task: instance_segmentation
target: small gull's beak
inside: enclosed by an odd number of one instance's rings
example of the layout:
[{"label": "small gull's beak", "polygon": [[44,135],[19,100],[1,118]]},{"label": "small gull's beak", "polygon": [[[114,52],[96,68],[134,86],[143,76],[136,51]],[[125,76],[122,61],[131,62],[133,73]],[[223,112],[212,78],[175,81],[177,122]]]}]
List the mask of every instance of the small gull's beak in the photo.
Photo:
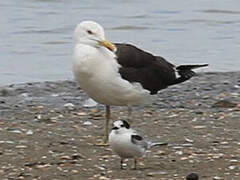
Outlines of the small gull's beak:
[{"label": "small gull's beak", "polygon": [[116,49],[115,45],[110,42],[111,41],[104,40],[102,41],[98,41],[99,45],[103,46],[104,47],[105,47],[111,51],[115,52],[116,50]]}]

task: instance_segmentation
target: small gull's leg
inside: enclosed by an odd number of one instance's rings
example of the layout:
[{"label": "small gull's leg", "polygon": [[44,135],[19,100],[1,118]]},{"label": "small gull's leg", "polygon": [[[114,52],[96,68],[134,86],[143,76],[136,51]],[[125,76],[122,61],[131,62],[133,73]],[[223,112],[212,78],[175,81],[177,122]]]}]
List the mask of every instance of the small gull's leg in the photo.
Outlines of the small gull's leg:
[{"label": "small gull's leg", "polygon": [[120,163],[120,167],[123,171],[124,168],[123,167],[123,159],[121,158]]},{"label": "small gull's leg", "polygon": [[137,168],[137,160],[138,159],[134,158],[134,170],[138,169]]}]

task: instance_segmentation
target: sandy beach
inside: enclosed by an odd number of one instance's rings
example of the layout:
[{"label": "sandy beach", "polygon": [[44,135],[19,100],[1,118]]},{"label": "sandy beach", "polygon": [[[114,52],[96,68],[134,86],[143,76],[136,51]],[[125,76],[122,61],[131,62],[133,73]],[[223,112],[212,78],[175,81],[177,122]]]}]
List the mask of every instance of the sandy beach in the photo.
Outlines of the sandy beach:
[{"label": "sandy beach", "polygon": [[[146,179],[177,180],[184,179],[190,172],[197,172],[201,180],[238,180],[240,176],[240,135],[239,131],[240,123],[240,72],[212,73],[210,72],[199,74],[187,82],[167,88],[159,92],[157,101],[152,106],[144,107],[134,107],[132,117],[134,126],[144,137],[153,141],[167,142],[168,145],[152,149],[139,163],[137,170],[132,170],[133,161],[128,159],[126,170],[120,170],[120,158],[113,153],[109,147],[101,147],[93,145],[102,140],[104,132],[104,106],[100,105],[96,107],[84,107],[83,102],[89,97],[72,81],[42,82],[9,85],[0,88],[0,176],[2,180],[18,180],[23,179],[30,180],[69,180],[92,179]],[[127,107],[112,107],[113,120],[127,118]]]}]

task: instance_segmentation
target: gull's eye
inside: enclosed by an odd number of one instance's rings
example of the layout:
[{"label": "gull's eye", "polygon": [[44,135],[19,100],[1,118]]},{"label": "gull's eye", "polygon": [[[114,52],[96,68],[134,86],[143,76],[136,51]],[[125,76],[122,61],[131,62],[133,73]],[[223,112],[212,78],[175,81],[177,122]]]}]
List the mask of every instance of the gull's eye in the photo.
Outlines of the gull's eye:
[{"label": "gull's eye", "polygon": [[90,30],[87,30],[87,33],[92,35],[94,33]]}]

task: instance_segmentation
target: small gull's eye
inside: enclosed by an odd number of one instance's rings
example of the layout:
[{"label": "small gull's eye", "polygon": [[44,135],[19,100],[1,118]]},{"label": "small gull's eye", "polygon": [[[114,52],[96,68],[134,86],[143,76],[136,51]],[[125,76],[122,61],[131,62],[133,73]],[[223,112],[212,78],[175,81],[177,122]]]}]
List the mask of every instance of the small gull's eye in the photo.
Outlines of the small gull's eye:
[{"label": "small gull's eye", "polygon": [[89,34],[93,34],[94,33],[90,30],[87,30],[88,35]]}]

